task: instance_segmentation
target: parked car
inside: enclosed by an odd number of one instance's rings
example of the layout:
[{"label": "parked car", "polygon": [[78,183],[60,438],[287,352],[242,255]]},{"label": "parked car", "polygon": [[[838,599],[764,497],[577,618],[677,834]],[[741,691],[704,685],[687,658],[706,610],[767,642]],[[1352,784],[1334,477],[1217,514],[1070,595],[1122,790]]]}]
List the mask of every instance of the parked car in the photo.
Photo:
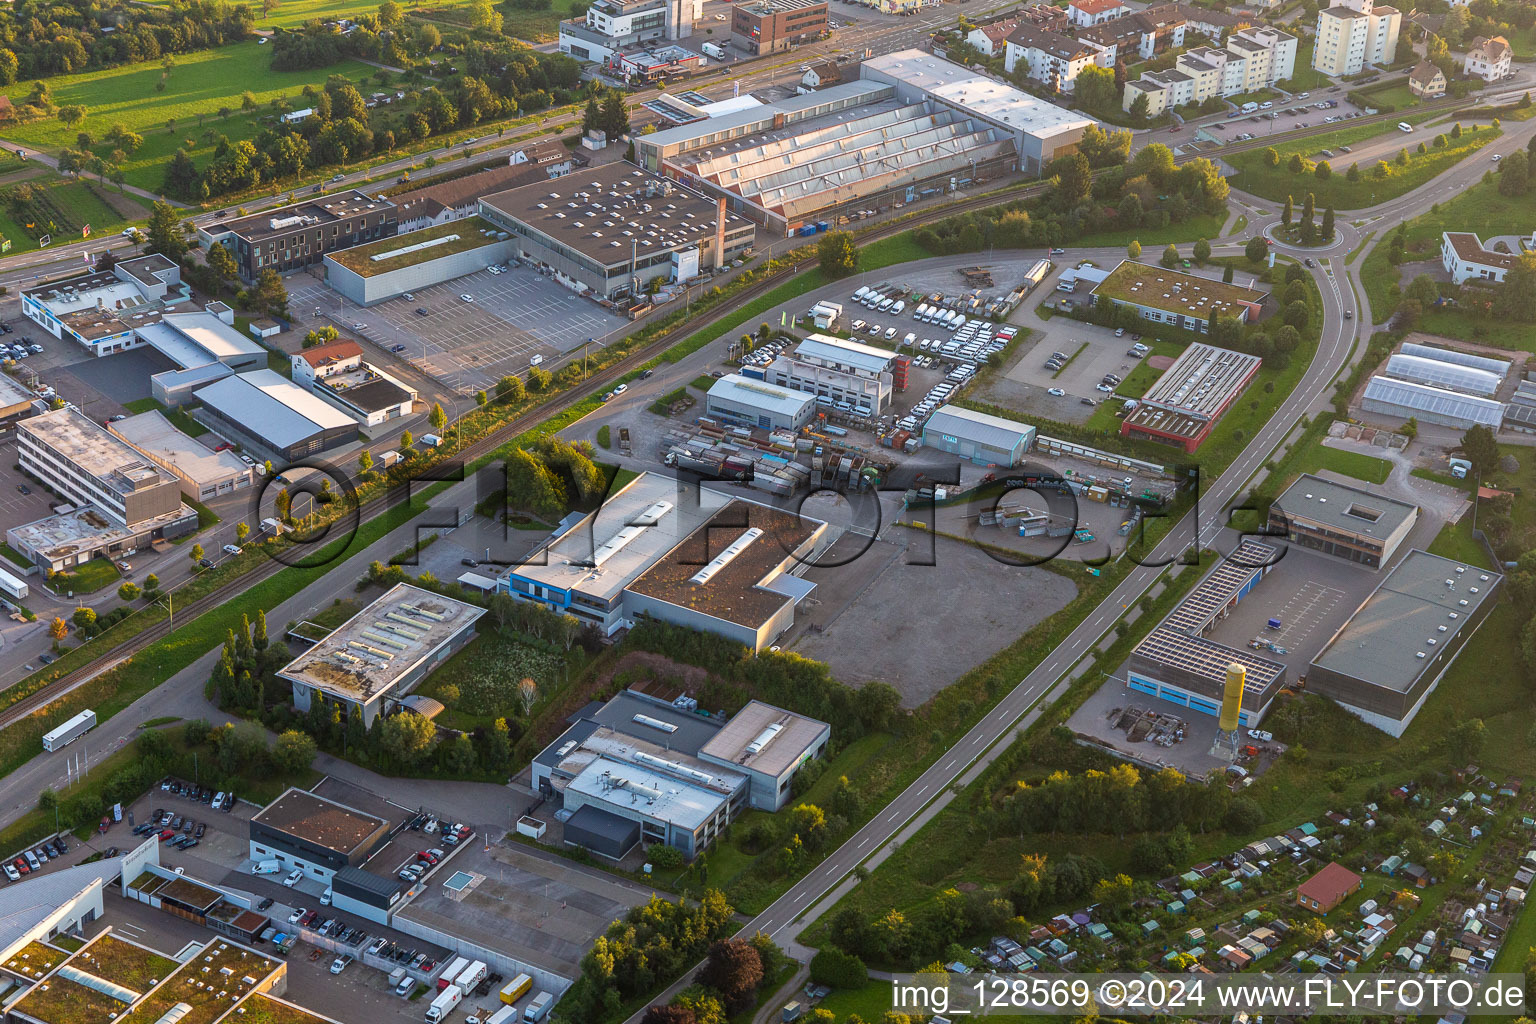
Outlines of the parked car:
[{"label": "parked car", "polygon": [[303,907],[298,907],[288,916],[288,923],[293,924],[298,924],[304,916],[308,913],[308,909]]},{"label": "parked car", "polygon": [[1065,396],[1065,391],[1057,386],[1052,388],[1048,389],[1048,394],[1055,397],[1060,397]]},{"label": "parked car", "polygon": [[288,887],[293,887],[303,878],[303,872],[301,869],[294,869],[289,875],[285,877],[283,884]]}]

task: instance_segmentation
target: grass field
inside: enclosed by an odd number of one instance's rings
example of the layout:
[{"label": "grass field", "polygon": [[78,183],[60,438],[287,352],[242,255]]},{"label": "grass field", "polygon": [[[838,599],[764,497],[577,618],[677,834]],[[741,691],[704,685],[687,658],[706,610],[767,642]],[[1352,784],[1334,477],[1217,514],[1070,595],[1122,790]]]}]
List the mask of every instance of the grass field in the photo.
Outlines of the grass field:
[{"label": "grass field", "polygon": [[1234,187],[1276,202],[1283,202],[1288,194],[1299,200],[1308,193],[1315,195],[1319,210],[1331,206],[1339,211],[1363,208],[1400,196],[1422,185],[1500,136],[1500,130],[1488,127],[1465,131],[1461,139],[1449,139],[1444,149],[1430,146],[1425,154],[1415,152],[1419,142],[1429,143],[1431,136],[1425,131],[1403,139],[1410,158],[1404,167],[1391,160],[1386,178],[1376,177],[1376,161],[1361,167],[1359,180],[1351,182],[1345,177],[1352,155],[1340,153],[1330,161],[1334,174],[1322,181],[1310,170],[1295,174],[1287,166],[1295,153],[1311,162],[1322,149],[1335,150],[1397,130],[1393,124],[1379,123],[1353,126],[1279,147],[1280,165],[1271,168],[1264,163],[1264,149],[1229,156],[1227,160],[1240,172],[1231,180]]},{"label": "grass field", "polygon": [[[218,134],[235,141],[255,137],[260,129],[259,118],[271,115],[270,100],[281,98],[296,101],[305,85],[321,85],[333,73],[359,81],[377,70],[353,60],[324,69],[279,73],[271,70],[271,48],[250,42],[178,56],[163,92],[156,91],[163,70],[158,63],[140,64],[48,79],[56,105],[79,105],[86,107],[87,115],[81,126],[67,127],[54,116],[14,125],[4,133],[10,141],[53,152],[76,145],[76,134],[85,129],[100,138],[116,123],[144,135],[144,144],[122,164],[127,183],[158,191],[162,181],[164,163],[187,137],[195,140],[190,153],[201,167],[212,152]],[[261,106],[255,112],[240,113],[240,94],[248,88]],[[31,91],[30,81],[5,90],[18,106]],[[216,114],[224,106],[235,112],[221,121]],[[111,149],[103,141],[95,150],[105,156]],[[167,120],[175,120],[175,131],[166,131]]]},{"label": "grass field", "polygon": [[12,242],[12,253],[38,249],[39,238],[46,234],[52,236],[50,244],[77,241],[81,238],[77,225],[89,225],[93,236],[117,233],[129,223],[147,217],[148,209],[135,198],[116,192],[116,186],[89,180],[67,180],[50,173],[27,182],[31,187],[45,190],[48,201],[75,219],[74,224],[56,224],[52,227],[33,221],[32,228],[0,201],[0,235]]},{"label": "grass field", "polygon": [[1290,91],[1310,91],[1328,85],[1328,78],[1312,67],[1314,44],[1310,39],[1299,43],[1294,61],[1292,77],[1287,84]]},{"label": "grass field", "polygon": [[1342,449],[1320,445],[1311,450],[1305,462],[1304,471],[1315,472],[1325,469],[1366,482],[1381,484],[1389,477],[1393,465],[1386,460]]},{"label": "grass field", "polygon": [[[557,39],[559,22],[571,16],[572,0],[553,0],[551,8],[545,11],[532,11],[512,9],[505,6],[500,7],[504,15],[503,34],[529,42],[549,42]],[[707,30],[711,28],[719,28],[727,37],[729,33],[729,23],[706,24],[702,26]]]},{"label": "grass field", "polygon": [[1394,110],[1403,110],[1420,104],[1420,99],[1412,93],[1407,84],[1403,82],[1386,89],[1366,91],[1366,96],[1382,109],[1386,109],[1388,104]]}]

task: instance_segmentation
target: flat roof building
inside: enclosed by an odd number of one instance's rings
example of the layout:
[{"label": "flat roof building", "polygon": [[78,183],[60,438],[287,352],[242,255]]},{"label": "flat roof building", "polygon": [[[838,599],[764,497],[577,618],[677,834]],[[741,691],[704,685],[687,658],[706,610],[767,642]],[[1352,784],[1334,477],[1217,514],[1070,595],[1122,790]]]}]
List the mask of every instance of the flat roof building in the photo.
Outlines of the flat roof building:
[{"label": "flat roof building", "polygon": [[1229,664],[1242,664],[1247,673],[1239,720],[1242,727],[1256,726],[1285,682],[1286,666],[1245,649],[1230,647],[1207,637],[1213,627],[1257,587],[1280,554],[1274,547],[1246,538],[1232,554],[1222,559],[1173,611],[1134,649],[1127,667],[1127,685],[1131,690],[1164,699],[1201,714],[1219,716]]},{"label": "flat roof building", "polygon": [[1420,507],[1396,499],[1305,473],[1271,504],[1268,520],[1270,533],[1285,535],[1290,542],[1377,569],[1389,563],[1418,520]]},{"label": "flat roof building", "polygon": [[922,434],[924,446],[960,456],[978,465],[1011,467],[1019,465],[1033,444],[1036,431],[1031,425],[952,405],[944,405],[934,412],[924,424]]},{"label": "flat roof building", "polygon": [[770,811],[780,810],[791,797],[794,776],[805,763],[824,754],[830,737],[830,725],[753,699],[744,707],[701,748],[698,755],[701,759],[744,774],[749,781],[748,801],[753,808]]},{"label": "flat roof building", "polygon": [[765,368],[765,380],[771,384],[813,395],[820,406],[865,417],[880,415],[890,405],[893,388],[893,368],[897,353],[858,342],[821,334],[810,334],[792,350],[781,353]]},{"label": "flat roof building", "polygon": [[796,45],[822,38],[829,30],[828,0],[751,0],[736,4],[732,9],[731,43],[748,54],[761,55],[787,51]]},{"label": "flat roof building", "polygon": [[255,479],[255,470],[231,451],[214,451],[182,432],[159,411],[151,410],[110,424],[108,430],[158,466],[174,475],[180,482],[183,496],[205,502],[249,488]]},{"label": "flat roof building", "polygon": [[290,788],[249,819],[249,855],[254,861],[277,860],[287,869],[298,868],[308,877],[327,883],[340,869],[359,866],[387,840],[392,823],[381,817],[355,809],[305,790]]},{"label": "flat roof building", "polygon": [[358,423],[354,418],[271,370],[263,369],[227,377],[195,391],[194,396],[204,405],[204,411],[228,430],[289,462],[350,443],[358,437]]},{"label": "flat roof building", "polygon": [[360,709],[365,725],[369,726],[388,701],[399,701],[439,665],[469,642],[484,609],[400,582],[280,670],[278,675],[292,684],[295,708],[307,711],[315,693],[343,705],[344,719],[352,706]]},{"label": "flat roof building", "polygon": [[717,380],[710,388],[706,398],[706,416],[734,425],[770,429],[798,429],[812,419],[816,410],[815,395],[732,373]]},{"label": "flat roof building", "polygon": [[198,229],[199,244],[205,249],[215,244],[224,245],[233,255],[241,281],[251,284],[262,270],[269,269],[282,273],[320,263],[325,254],[393,235],[397,233],[398,213],[394,203],[386,199],[377,199],[355,188],[330,195],[315,197],[269,211],[219,220]]},{"label": "flat roof building", "polygon": [[29,414],[42,407],[36,404],[41,401],[37,395],[21,385],[18,381],[6,374],[0,373],[0,424],[6,424]]},{"label": "flat roof building", "polygon": [[364,361],[362,348],[354,341],[342,339],[332,343],[307,349],[292,355],[292,380],[336,407],[364,426],[374,426],[409,415],[413,410],[418,393],[388,372]]},{"label": "flat roof building", "polygon": [[1327,642],[1308,668],[1308,688],[1332,699],[1373,726],[1395,736],[1401,736],[1494,605],[1494,595],[1503,582],[1503,575],[1416,549],[1409,552],[1383,579],[1378,587]]},{"label": "flat roof building", "polygon": [[324,259],[327,284],[342,295],[360,305],[367,306],[461,277],[509,259],[514,249],[506,233],[477,215],[467,217],[326,253]]},{"label": "flat roof building", "polygon": [[[534,159],[492,167],[485,170],[414,189],[391,197],[398,207],[399,233],[405,233],[449,223],[478,215],[480,197],[552,177],[540,160],[546,150],[539,150]],[[565,159],[569,160],[569,151],[557,145]]]},{"label": "flat roof building", "polygon": [[1254,289],[1131,260],[1124,260],[1093,290],[1094,302],[1104,299],[1134,309],[1142,318],[1206,334],[1212,320],[1218,316],[1236,320],[1241,323],[1254,322],[1259,318],[1262,304],[1268,293]]},{"label": "flat roof building", "polygon": [[694,277],[702,270],[721,267],[754,245],[755,225],[740,216],[726,212],[724,206],[670,180],[657,177],[624,163],[612,163],[482,197],[480,215],[495,227],[510,234],[512,255],[535,263],[568,286],[591,291],[603,299],[623,293],[637,296],[652,278]]},{"label": "flat roof building", "polygon": [[1183,351],[1122,420],[1119,432],[1123,436],[1144,438],[1180,447],[1192,454],[1208,438],[1221,418],[1251,382],[1260,369],[1261,359],[1257,356],[1219,348],[1203,343],[1193,343]]}]

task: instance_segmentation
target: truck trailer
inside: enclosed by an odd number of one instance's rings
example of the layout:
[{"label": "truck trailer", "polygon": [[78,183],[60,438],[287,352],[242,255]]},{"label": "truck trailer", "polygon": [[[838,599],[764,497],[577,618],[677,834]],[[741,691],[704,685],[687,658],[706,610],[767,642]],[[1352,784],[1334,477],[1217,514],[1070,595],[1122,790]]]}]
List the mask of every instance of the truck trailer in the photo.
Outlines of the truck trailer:
[{"label": "truck trailer", "polygon": [[458,1006],[463,996],[463,990],[455,985],[449,985],[438,994],[429,1007],[425,1016],[426,1024],[440,1024]]}]

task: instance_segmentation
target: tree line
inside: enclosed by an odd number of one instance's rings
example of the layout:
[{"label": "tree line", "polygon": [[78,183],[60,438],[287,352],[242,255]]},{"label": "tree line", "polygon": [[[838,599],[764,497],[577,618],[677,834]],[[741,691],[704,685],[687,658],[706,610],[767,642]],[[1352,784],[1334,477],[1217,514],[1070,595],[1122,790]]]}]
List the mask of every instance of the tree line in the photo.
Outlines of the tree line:
[{"label": "tree line", "polygon": [[213,48],[249,38],[255,20],[248,5],[195,0],[170,6],[84,2],[62,4],[32,0],[19,0],[0,11],[0,85],[10,85],[19,80],[157,60],[165,56]]}]

